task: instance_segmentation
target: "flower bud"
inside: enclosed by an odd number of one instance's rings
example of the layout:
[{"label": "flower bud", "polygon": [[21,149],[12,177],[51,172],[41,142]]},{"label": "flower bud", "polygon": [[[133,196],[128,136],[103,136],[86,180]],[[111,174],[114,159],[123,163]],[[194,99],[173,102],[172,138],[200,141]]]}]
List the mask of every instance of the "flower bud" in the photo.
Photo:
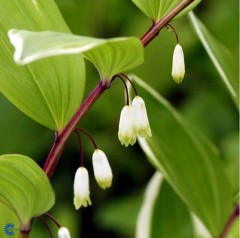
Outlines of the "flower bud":
[{"label": "flower bud", "polygon": [[149,123],[146,109],[144,101],[141,97],[137,96],[133,99],[132,106],[133,112],[135,119],[137,130],[138,135],[143,138],[147,137],[147,136],[151,137],[152,136],[150,127]]},{"label": "flower bud", "polygon": [[58,231],[58,238],[71,238],[70,233],[68,229],[64,227],[60,227]]},{"label": "flower bud", "polygon": [[181,48],[180,44],[177,44],[174,50],[173,56],[172,69],[172,76],[176,83],[181,83],[184,77],[185,71],[184,55],[183,53],[182,46]]},{"label": "flower bud", "polygon": [[76,209],[78,209],[82,206],[86,207],[89,205],[91,205],[90,195],[89,186],[89,178],[87,169],[83,167],[79,167],[81,168],[78,168],[75,175],[74,184],[74,205]]},{"label": "flower bud", "polygon": [[101,188],[105,189],[110,187],[112,183],[112,179],[113,175],[112,176],[112,171],[107,158],[104,152],[98,149],[96,149],[93,154],[92,158],[94,173],[95,178],[98,184]]},{"label": "flower bud", "polygon": [[125,105],[121,112],[119,125],[119,129],[118,136],[120,141],[122,145],[128,146],[129,144],[134,145],[135,141],[136,143],[137,131],[135,123],[135,120],[131,106],[127,105]]}]

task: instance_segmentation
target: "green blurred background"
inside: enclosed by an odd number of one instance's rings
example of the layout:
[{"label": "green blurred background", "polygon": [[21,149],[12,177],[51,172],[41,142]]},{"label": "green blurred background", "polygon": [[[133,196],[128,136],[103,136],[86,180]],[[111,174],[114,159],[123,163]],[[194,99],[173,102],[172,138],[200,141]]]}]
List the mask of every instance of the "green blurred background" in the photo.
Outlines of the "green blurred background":
[{"label": "green blurred background", "polygon": [[[98,145],[108,156],[114,175],[113,185],[109,190],[103,191],[96,184],[93,177],[91,161],[93,150],[91,143],[87,138],[83,137],[85,163],[90,175],[91,198],[93,205],[76,212],[72,203],[73,197],[73,181],[75,172],[79,165],[80,156],[78,139],[73,134],[67,144],[52,179],[52,184],[55,190],[57,202],[51,212],[65,226],[69,227],[73,237],[80,238],[96,237],[127,238],[133,237],[137,215],[142,201],[144,189],[154,171],[153,167],[149,164],[138,145],[127,147],[121,146],[117,136],[120,111],[124,105],[124,90],[120,81],[116,80],[111,87],[92,108],[81,122],[80,125],[93,135]],[[185,54],[186,68],[186,75],[182,85],[176,85],[171,77],[171,64],[173,50],[176,44],[174,34],[166,29],[162,30],[160,34],[145,50],[145,63],[131,72],[135,73],[147,82],[166,98],[194,125],[211,139],[219,149],[223,160],[225,170],[234,185],[238,174],[236,164],[238,149],[238,113],[221,80],[212,63],[194,33],[186,17],[172,23],[178,33],[179,38]],[[55,0],[69,27],[74,34],[105,38],[123,36],[136,36],[141,37],[151,25],[151,21],[144,16],[134,5],[130,0],[93,0],[89,1],[79,0]],[[31,120],[19,111],[0,94],[1,105],[0,110],[0,127],[1,133],[0,154],[19,153],[32,157],[42,166],[48,154],[54,139],[54,133]],[[238,36],[238,1],[221,1],[215,0],[203,1],[195,11],[215,37],[227,47],[238,62]],[[85,97],[99,81],[98,73],[91,64],[87,62],[87,75]],[[32,237],[38,238],[48,236],[40,222],[35,220]]]}]

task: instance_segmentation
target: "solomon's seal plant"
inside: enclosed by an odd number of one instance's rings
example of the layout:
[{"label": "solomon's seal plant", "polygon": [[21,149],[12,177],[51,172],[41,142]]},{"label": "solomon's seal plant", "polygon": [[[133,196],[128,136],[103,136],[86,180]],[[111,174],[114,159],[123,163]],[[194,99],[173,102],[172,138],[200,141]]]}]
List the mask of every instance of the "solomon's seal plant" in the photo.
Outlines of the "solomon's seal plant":
[{"label": "solomon's seal plant", "polygon": [[[0,92],[16,107],[30,118],[55,132],[55,139],[46,159],[38,163],[31,157],[18,154],[5,154],[0,156],[0,207],[2,232],[9,236],[16,234],[19,238],[36,237],[53,237],[66,238],[83,236],[79,234],[80,220],[85,224],[81,226],[83,230],[93,226],[84,217],[77,219],[77,214],[89,214],[99,206],[103,208],[103,215],[95,219],[100,227],[108,220],[108,227],[118,227],[119,233],[125,232],[124,223],[118,220],[119,227],[110,223],[122,218],[119,214],[127,214],[127,219],[136,221],[136,238],[173,237],[205,237],[224,238],[236,235],[235,222],[239,215],[239,205],[234,199],[238,190],[236,185],[237,169],[235,157],[237,153],[229,152],[229,147],[235,145],[236,140],[234,136],[226,138],[222,143],[227,150],[218,152],[208,138],[185,119],[186,115],[198,118],[196,125],[201,124],[199,110],[210,117],[209,101],[204,104],[205,94],[201,98],[185,96],[178,102],[178,92],[192,88],[192,82],[198,82],[197,88],[201,88],[199,80],[202,76],[185,70],[185,62],[191,64],[195,44],[190,37],[184,37],[183,30],[189,31],[188,26],[178,19],[189,20],[223,81],[223,85],[215,87],[218,81],[214,81],[214,89],[227,90],[238,110],[239,96],[234,64],[229,53],[209,32],[192,11],[201,0],[131,0],[152,24],[142,37],[134,36],[122,36],[108,39],[72,34],[54,1],[50,0],[0,0]],[[111,209],[105,209],[101,202],[117,190],[117,198],[130,188],[132,183],[116,188],[121,182],[120,174],[124,174],[128,181],[133,174],[141,184],[140,175],[147,176],[147,163],[142,167],[140,157],[144,155],[156,171],[147,187],[142,205],[138,203],[140,195],[136,198],[127,193],[127,209],[114,202]],[[157,36],[161,37],[166,28],[175,34],[176,40],[173,57],[165,53],[163,61],[154,54],[145,56],[145,49]],[[93,90],[87,93],[84,100],[85,83],[88,87],[91,76],[89,67],[85,68],[85,61],[91,62],[98,72],[99,80]],[[107,90],[116,90],[113,98],[100,109],[94,107],[90,117],[86,114]],[[78,152],[71,155],[77,160],[64,159],[69,150],[64,150],[66,144],[70,145],[76,138],[69,138],[73,133],[77,136]],[[125,96],[125,102],[120,114],[118,132],[116,123],[111,124],[111,118],[118,118],[119,112],[118,103],[120,99],[118,92],[123,89]],[[91,19],[96,21],[94,12],[104,1],[90,3],[82,1],[83,6],[91,5]],[[223,113],[236,110],[228,100],[228,110],[215,110],[225,114],[220,119],[214,114],[213,118],[224,120],[232,117]],[[134,150],[129,158],[120,151],[127,148],[118,145],[135,145]],[[172,40],[163,44],[158,43],[158,48],[172,51]],[[83,135],[89,139],[93,146],[90,153],[83,139]],[[221,128],[215,138],[225,131],[233,130],[234,126]],[[203,133],[211,125],[204,117]],[[37,150],[42,151],[34,141],[22,148],[37,146]],[[98,186],[105,190],[96,200]],[[129,70],[143,75],[144,80],[133,74],[128,74]],[[158,81],[150,81],[153,76],[164,74]],[[115,172],[122,163],[127,163],[122,171]],[[159,92],[172,101],[178,109],[172,106]],[[130,16],[123,19],[130,24],[134,24]],[[135,223],[131,222],[131,237],[133,236]],[[174,88],[173,93],[163,93],[169,88]],[[105,129],[101,130],[95,129],[102,123]],[[60,205],[60,196],[62,192],[64,203]],[[133,35],[139,34],[135,24]],[[68,209],[68,194],[72,200]],[[56,217],[65,222],[63,227]],[[195,109],[187,113],[192,104]],[[121,1],[115,1],[118,5],[125,4]],[[93,177],[98,185],[94,188]],[[145,68],[150,59],[149,70]],[[171,78],[178,84],[184,82],[180,85],[173,84]],[[123,85],[117,85],[117,78]],[[62,161],[64,165],[59,162],[63,152]],[[47,229],[37,229],[43,225]],[[228,158],[225,162],[220,156]],[[178,42],[181,34],[181,46]],[[102,144],[99,148],[96,141]],[[65,167],[61,174],[61,166]],[[173,214],[169,208],[175,209]],[[139,217],[135,214],[139,209]],[[120,143],[115,143],[118,137]],[[90,199],[90,184],[92,189]],[[115,14],[118,18],[122,14]],[[138,162],[134,164],[135,157]]]}]

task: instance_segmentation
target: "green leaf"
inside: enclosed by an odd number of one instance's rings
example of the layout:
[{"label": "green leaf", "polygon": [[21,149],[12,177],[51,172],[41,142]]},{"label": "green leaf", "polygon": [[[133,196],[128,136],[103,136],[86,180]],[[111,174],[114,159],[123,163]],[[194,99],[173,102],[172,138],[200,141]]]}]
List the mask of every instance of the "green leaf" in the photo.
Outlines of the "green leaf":
[{"label": "green leaf", "polygon": [[191,217],[186,207],[167,183],[159,172],[156,172],[150,181],[146,189],[144,201],[141,210],[139,214],[136,233],[136,238],[157,238],[159,237],[164,238],[175,237],[177,233],[177,238],[189,238],[194,237],[193,232]]},{"label": "green leaf", "polygon": [[229,133],[229,135],[224,137],[221,141],[222,152],[224,156],[224,170],[231,184],[234,193],[238,193],[239,191],[239,158],[235,155],[239,155],[239,132],[237,131],[233,133]]},{"label": "green leaf", "polygon": [[148,111],[149,119],[153,135],[147,139],[138,139],[142,148],[155,168],[159,170],[163,173],[164,177],[171,186],[188,207],[192,211],[198,216],[215,238],[219,235],[225,225],[228,218],[233,208],[231,187],[222,169],[219,158],[214,148],[207,139],[193,128],[175,111],[173,107],[156,92],[145,83],[137,77],[133,77],[134,82],[139,86],[139,94],[145,99]]},{"label": "green leaf", "polygon": [[229,51],[211,35],[207,29],[199,19],[195,16],[193,12],[189,13],[189,18],[193,26],[195,31],[204,47],[213,63],[217,70],[225,85],[226,89],[227,89],[236,105],[238,105],[239,98],[238,83],[238,71],[237,67],[236,62]]},{"label": "green leaf", "polygon": [[[137,7],[147,16],[153,20],[155,22],[157,22],[159,20],[172,10],[175,6],[181,2],[181,0],[132,0]],[[201,1],[202,0],[195,0],[187,7],[180,13],[173,19],[175,19],[184,15],[188,12],[195,8]]]},{"label": "green leaf", "polygon": [[17,66],[13,59],[13,48],[7,35],[8,31],[13,28],[20,28],[35,31],[42,31],[46,30],[59,31],[70,33],[70,32],[59,12],[55,3],[51,0],[46,1],[42,0],[35,1],[29,0],[20,1],[18,0],[1,0],[0,7],[0,76],[0,92],[20,110],[36,121],[53,130],[60,132],[66,125],[81,103],[84,91],[85,83],[85,67],[83,58],[79,55],[69,56],[61,56],[36,62],[26,66]]},{"label": "green leaf", "polygon": [[16,50],[14,56],[15,61],[19,64],[26,64],[47,57],[57,55],[81,53],[85,57],[92,62],[99,71],[101,79],[109,81],[114,75],[133,68],[143,63],[143,47],[140,40],[136,37],[122,38],[115,38],[107,40],[80,36],[58,32],[52,32],[48,31],[44,32],[34,32],[22,30],[11,30],[9,33],[9,37]]},{"label": "green leaf", "polygon": [[[21,155],[2,155],[0,158],[0,203],[4,204],[14,212],[20,222],[22,227],[30,227],[31,219],[40,215],[46,212],[53,206],[55,201],[55,197],[54,192],[50,183],[46,175],[43,171],[33,160],[28,157]],[[4,214],[0,215],[4,217]]]}]

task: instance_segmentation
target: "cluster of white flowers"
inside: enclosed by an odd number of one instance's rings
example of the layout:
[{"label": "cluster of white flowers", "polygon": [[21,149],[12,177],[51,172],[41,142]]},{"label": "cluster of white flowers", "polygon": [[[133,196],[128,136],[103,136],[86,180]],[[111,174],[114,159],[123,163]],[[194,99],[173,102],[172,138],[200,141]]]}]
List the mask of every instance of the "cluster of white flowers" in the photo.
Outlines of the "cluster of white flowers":
[{"label": "cluster of white flowers", "polygon": [[[120,142],[126,146],[130,145],[128,144],[134,145],[138,136],[145,138],[147,136],[151,137],[152,136],[146,109],[145,104],[143,99],[137,95],[133,100],[131,105],[125,105],[121,112],[120,119],[118,135]],[[78,209],[83,206],[84,207],[91,205],[89,183],[89,177],[87,169],[82,166],[77,169],[75,176],[74,183],[74,197],[73,202],[76,209]],[[107,158],[105,154],[102,150],[95,149],[92,158],[94,176],[99,186],[103,189],[109,188],[112,183],[113,174]]]},{"label": "cluster of white flowers", "polygon": [[122,145],[128,146],[130,143],[130,145],[134,145],[136,141],[137,136],[143,137],[144,138],[148,136],[150,137],[152,136],[145,105],[144,101],[141,97],[137,96],[133,99],[132,104],[132,106],[128,105],[124,106],[124,107],[121,112],[120,118],[119,127],[118,137]]},{"label": "cluster of white flowers", "polygon": [[[133,145],[136,141],[137,135],[144,138],[152,135],[147,115],[145,104],[142,98],[137,95],[132,102],[132,106],[127,105],[122,109],[120,119],[118,136],[121,143],[128,147],[129,144]],[[108,160],[105,154],[102,150],[96,149],[95,150],[92,157],[93,169],[95,178],[99,186],[103,189],[109,188],[111,186],[113,177],[111,168],[109,164]],[[76,172],[74,182],[74,197],[73,202],[76,209],[79,209],[81,206],[86,207],[91,204],[90,196],[89,181],[89,177],[87,169],[84,167],[79,167]]]},{"label": "cluster of white flowers", "polygon": [[[112,176],[112,171],[107,158],[104,152],[96,148],[93,154],[92,159],[94,174],[96,180],[99,186],[103,189],[109,188],[111,186],[112,182],[113,174]],[[79,167],[76,172],[74,182],[74,205],[76,209],[79,209],[81,206],[86,207],[91,204],[90,196],[89,181],[89,177],[87,169],[84,167]]]}]

